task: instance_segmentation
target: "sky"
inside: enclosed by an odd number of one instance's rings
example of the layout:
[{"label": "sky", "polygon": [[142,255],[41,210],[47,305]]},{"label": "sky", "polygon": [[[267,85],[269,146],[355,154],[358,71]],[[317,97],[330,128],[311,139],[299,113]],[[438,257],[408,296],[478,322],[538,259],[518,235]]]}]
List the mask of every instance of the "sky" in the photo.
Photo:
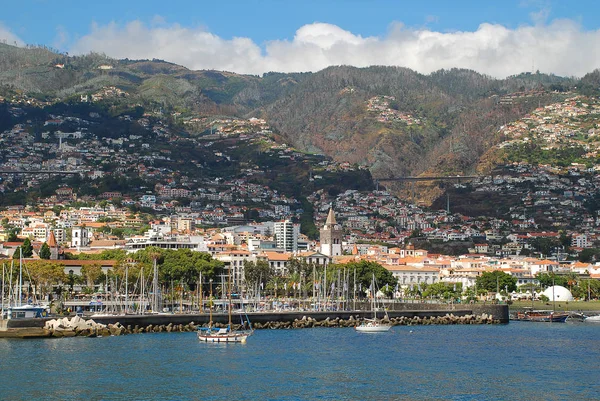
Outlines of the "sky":
[{"label": "sky", "polygon": [[600,0],[422,0],[418,1],[390,0],[211,0],[104,0],[100,1],[62,0],[7,0],[0,9],[0,41],[21,46],[28,44],[46,45],[72,55],[99,52],[115,58],[144,59],[158,58],[196,70],[211,69],[258,75],[271,71],[288,72],[317,71],[332,65],[351,65],[360,67],[383,65],[407,67],[425,74],[444,68],[467,68],[499,78],[530,71],[580,77],[600,66]]}]

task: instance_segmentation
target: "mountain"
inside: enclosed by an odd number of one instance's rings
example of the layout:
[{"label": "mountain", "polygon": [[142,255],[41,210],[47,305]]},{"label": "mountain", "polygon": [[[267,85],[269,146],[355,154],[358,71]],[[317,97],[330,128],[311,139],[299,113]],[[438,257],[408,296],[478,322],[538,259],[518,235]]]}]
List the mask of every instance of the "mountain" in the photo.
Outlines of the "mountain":
[{"label": "mountain", "polygon": [[[82,96],[95,96],[117,113],[120,109],[137,105],[146,109],[179,114],[182,119],[211,116],[262,117],[274,129],[277,139],[303,151],[327,155],[337,161],[367,166],[375,179],[380,178],[425,174],[459,174],[473,172],[476,168],[490,169],[498,162],[496,154],[488,151],[500,141],[497,128],[520,118],[538,107],[565,99],[564,92],[581,84],[588,91],[598,89],[598,70],[580,80],[537,73],[526,73],[504,79],[497,79],[465,69],[441,70],[425,76],[406,68],[376,66],[365,68],[343,66],[331,67],[315,73],[266,73],[262,77],[215,71],[195,71],[160,60],[115,60],[99,54],[71,56],[40,47],[21,48],[0,44],[0,95],[9,99],[16,93],[47,102],[78,103]],[[430,201],[441,193],[434,186],[422,185],[421,195]],[[392,189],[403,190],[400,185],[391,184]]]}]

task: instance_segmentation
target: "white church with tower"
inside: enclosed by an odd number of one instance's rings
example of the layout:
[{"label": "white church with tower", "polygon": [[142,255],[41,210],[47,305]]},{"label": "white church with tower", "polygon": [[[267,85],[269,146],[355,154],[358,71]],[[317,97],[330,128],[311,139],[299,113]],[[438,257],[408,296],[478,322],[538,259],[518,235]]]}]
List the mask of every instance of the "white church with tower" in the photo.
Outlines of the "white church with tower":
[{"label": "white church with tower", "polygon": [[330,257],[338,256],[342,255],[342,246],[343,230],[340,224],[337,223],[334,215],[333,208],[330,208],[326,222],[322,229],[320,231],[320,251],[321,253]]}]

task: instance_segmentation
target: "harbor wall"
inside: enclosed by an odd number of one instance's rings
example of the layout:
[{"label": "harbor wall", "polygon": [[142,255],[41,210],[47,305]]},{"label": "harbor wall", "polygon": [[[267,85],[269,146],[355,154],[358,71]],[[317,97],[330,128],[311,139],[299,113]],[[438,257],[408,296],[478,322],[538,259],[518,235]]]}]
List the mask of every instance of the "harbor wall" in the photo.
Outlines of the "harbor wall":
[{"label": "harbor wall", "polygon": [[[413,303],[401,304],[395,304],[388,312],[390,318],[404,317],[409,318],[441,317],[450,314],[455,316],[480,315],[486,314],[501,323],[509,323],[508,305],[489,305],[473,304],[465,305],[431,304],[425,303],[421,304]],[[98,316],[86,316],[85,319],[93,319],[96,323],[109,324],[119,323],[123,325],[127,325],[144,327],[150,325],[185,325],[192,322],[197,325],[207,324],[209,320],[209,314],[204,313],[200,314],[158,314],[136,315]],[[372,316],[372,312],[368,310],[356,310],[352,311],[307,311],[257,312],[247,313],[252,322],[264,324],[271,322],[291,322],[304,317],[320,321],[337,319],[348,320],[351,316],[355,318],[367,318]],[[2,322],[6,329],[25,328],[43,328],[46,321],[53,318],[44,318],[40,319],[14,319]],[[225,313],[214,313],[212,322],[219,323],[227,323],[229,316]],[[236,313],[233,318],[233,323],[239,323],[239,318]],[[379,311],[376,316],[383,317],[385,312]]]}]

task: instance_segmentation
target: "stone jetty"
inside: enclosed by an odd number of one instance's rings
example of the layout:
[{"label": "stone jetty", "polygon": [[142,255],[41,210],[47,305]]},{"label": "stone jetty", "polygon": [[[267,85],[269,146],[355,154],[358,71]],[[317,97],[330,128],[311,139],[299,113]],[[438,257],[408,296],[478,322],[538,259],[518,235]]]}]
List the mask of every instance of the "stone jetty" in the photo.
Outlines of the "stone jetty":
[{"label": "stone jetty", "polygon": [[[417,316],[411,317],[402,316],[394,318],[383,318],[382,321],[393,326],[400,325],[408,326],[417,325],[445,325],[468,324],[501,324],[500,320],[496,319],[491,315],[486,314],[478,315],[468,315],[456,316],[450,313],[443,316],[429,316],[421,317]],[[256,323],[253,325],[255,329],[290,329],[305,328],[326,327],[330,328],[339,327],[355,327],[361,323],[364,319],[358,316],[351,316],[347,319],[333,318],[335,319],[327,318],[320,321],[313,318],[304,316],[300,319],[296,319],[292,322],[286,321],[276,321],[261,323]]]},{"label": "stone jetty", "polygon": [[133,326],[129,325],[125,326],[118,322],[107,324],[97,323],[92,319],[86,320],[80,317],[76,316],[72,318],[53,319],[46,322],[44,328],[48,336],[53,337],[67,337],[80,336],[91,337],[118,336],[128,334],[132,334],[156,332],[187,332],[194,331],[198,328],[193,322],[186,324],[150,325],[143,327],[137,325]]},{"label": "stone jetty", "polygon": [[[76,316],[72,318],[52,319],[45,322],[44,329],[45,335],[51,337],[68,337],[79,336],[92,337],[115,336],[131,334],[170,332],[192,332],[197,330],[198,325],[193,322],[185,324],[150,324],[145,326],[135,325],[124,325],[118,322],[106,324],[99,323],[91,319],[87,320]],[[415,316],[411,317],[401,316],[382,320],[387,323],[406,326],[419,325],[444,325],[467,324],[500,324],[499,320],[488,314],[455,316],[452,312],[442,316]],[[321,321],[309,316],[303,316],[292,321],[268,321],[253,324],[254,329],[294,329],[323,327],[328,328],[353,327],[361,323],[364,317],[351,315],[347,319],[327,317]],[[224,323],[215,323],[214,327],[225,327]],[[199,325],[206,327],[206,323]],[[238,324],[233,327],[238,328]]]}]

